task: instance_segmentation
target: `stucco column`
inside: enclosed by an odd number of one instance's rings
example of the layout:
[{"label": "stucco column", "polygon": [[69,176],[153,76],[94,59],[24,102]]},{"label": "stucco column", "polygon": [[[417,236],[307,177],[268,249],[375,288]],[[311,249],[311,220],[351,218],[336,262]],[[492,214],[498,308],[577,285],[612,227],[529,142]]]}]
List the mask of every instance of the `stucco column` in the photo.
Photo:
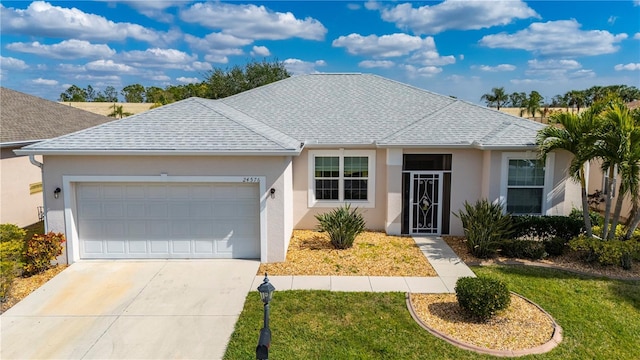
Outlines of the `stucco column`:
[{"label": "stucco column", "polygon": [[387,149],[386,155],[387,177],[387,203],[385,227],[387,234],[394,235],[401,235],[402,197],[402,171],[403,149]]}]

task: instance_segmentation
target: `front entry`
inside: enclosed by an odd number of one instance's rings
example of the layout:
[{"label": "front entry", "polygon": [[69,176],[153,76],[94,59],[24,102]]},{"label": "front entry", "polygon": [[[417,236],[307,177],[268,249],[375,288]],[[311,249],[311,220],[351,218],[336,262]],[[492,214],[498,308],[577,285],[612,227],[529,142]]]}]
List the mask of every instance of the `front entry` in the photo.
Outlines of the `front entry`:
[{"label": "front entry", "polygon": [[442,210],[441,202],[442,196],[442,172],[410,172],[410,181],[409,196],[410,200],[409,209],[409,234],[441,234]]},{"label": "front entry", "polygon": [[403,161],[403,199],[402,222],[402,234],[440,235],[449,233],[451,185],[451,164],[452,156],[448,154],[405,154]]}]

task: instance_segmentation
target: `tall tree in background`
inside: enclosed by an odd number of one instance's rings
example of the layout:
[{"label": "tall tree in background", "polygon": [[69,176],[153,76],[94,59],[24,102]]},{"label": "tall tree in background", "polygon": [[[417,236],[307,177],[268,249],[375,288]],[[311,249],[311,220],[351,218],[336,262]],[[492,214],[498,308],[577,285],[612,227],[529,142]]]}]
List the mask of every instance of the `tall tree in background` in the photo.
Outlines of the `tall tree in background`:
[{"label": "tall tree in background", "polygon": [[219,68],[216,68],[207,72],[205,82],[208,87],[209,92],[207,97],[214,99],[223,98],[280,80],[290,77],[290,73],[286,69],[283,63],[276,60],[269,62],[266,59],[261,62],[253,60],[242,67],[237,65],[229,69],[224,70]]},{"label": "tall tree in background", "polygon": [[569,106],[572,106],[576,108],[576,112],[579,112],[581,108],[584,108],[586,102],[586,98],[585,91],[573,90],[572,90],[565,94],[567,97],[567,102]]},{"label": "tall tree in background", "polygon": [[123,105],[116,105],[114,102],[112,112],[107,115],[107,116],[116,118],[121,119],[124,117],[132,115],[132,113],[126,112],[123,109]]},{"label": "tall tree in background", "polygon": [[132,84],[124,87],[121,92],[125,99],[125,102],[134,103],[140,103],[144,102],[145,88],[140,84]]},{"label": "tall tree in background", "polygon": [[509,99],[509,95],[505,93],[504,87],[495,87],[497,88],[492,88],[491,93],[488,93],[481,96],[481,100],[486,102],[487,106],[491,107],[495,105],[498,111],[502,107],[507,103]]},{"label": "tall tree in background", "polygon": [[531,91],[527,99],[525,108],[526,112],[532,116],[534,120],[537,112],[538,114],[543,104],[544,99],[540,93],[536,91]]},{"label": "tall tree in background", "polygon": [[86,90],[79,87],[75,85],[71,85],[65,92],[61,93],[59,97],[59,101],[68,102],[86,102],[87,94]]},{"label": "tall tree in background", "polygon": [[524,92],[514,92],[509,95],[510,106],[516,108],[524,108],[526,103],[527,97],[526,93]]}]

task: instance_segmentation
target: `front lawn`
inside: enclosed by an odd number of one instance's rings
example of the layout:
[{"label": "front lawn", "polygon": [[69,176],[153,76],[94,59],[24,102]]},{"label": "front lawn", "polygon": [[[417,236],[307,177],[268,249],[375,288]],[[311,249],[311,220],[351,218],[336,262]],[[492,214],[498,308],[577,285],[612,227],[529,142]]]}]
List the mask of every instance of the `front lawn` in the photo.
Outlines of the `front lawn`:
[{"label": "front lawn", "polygon": [[[275,359],[475,359],[491,357],[462,350],[432,336],[416,324],[407,311],[404,293],[348,293],[317,291],[276,291],[271,309],[271,326],[273,337],[270,356]],[[564,341],[550,353],[523,358],[559,359],[629,359],[637,357],[637,345],[640,341],[640,281],[621,281],[584,277],[556,270],[524,267],[474,267],[475,273],[494,276],[505,281],[512,290],[527,297],[540,305],[552,315],[564,329]],[[255,349],[262,324],[262,305],[257,292],[251,292],[248,297],[225,355],[225,359],[249,359],[255,357]]]}]

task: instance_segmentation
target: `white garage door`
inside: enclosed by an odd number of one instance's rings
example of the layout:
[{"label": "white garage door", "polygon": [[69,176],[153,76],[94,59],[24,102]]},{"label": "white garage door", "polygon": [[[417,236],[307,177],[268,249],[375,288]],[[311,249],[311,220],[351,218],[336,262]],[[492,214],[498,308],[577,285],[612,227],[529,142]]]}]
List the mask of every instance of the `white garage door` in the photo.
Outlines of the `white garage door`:
[{"label": "white garage door", "polygon": [[77,193],[77,217],[80,257],[85,259],[110,258],[260,258],[259,191],[258,184],[226,183],[80,183],[76,185]]}]

